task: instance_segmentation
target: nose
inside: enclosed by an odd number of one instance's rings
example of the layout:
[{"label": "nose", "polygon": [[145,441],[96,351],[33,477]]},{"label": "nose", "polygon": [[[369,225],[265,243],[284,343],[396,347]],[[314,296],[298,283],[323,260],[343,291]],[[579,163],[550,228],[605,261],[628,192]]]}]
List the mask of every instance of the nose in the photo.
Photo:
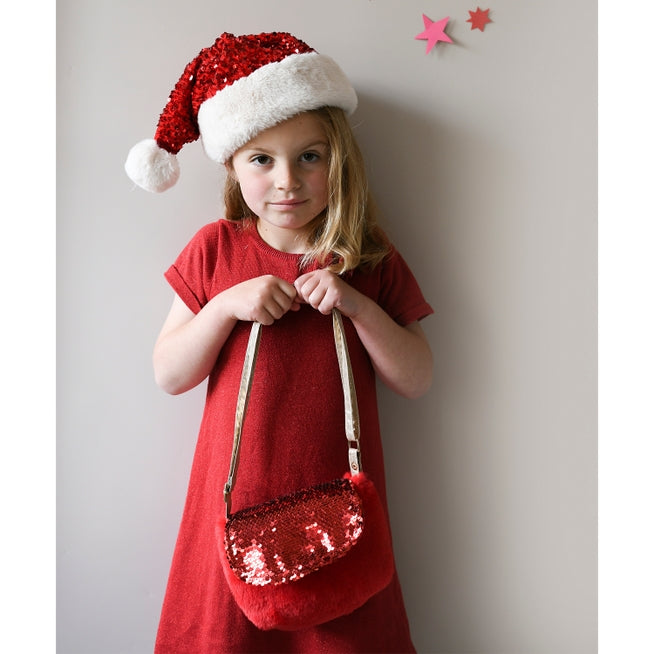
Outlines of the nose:
[{"label": "nose", "polygon": [[277,190],[288,191],[297,189],[301,183],[296,167],[293,162],[277,161],[275,183]]}]

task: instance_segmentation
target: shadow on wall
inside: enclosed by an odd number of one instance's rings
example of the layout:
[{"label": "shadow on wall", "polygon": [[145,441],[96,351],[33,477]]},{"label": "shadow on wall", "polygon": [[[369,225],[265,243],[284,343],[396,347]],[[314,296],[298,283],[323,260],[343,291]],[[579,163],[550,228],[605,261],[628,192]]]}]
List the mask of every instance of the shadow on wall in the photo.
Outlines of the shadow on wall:
[{"label": "shadow on wall", "polygon": [[[493,185],[506,187],[506,153],[499,144],[481,142],[480,135],[459,126],[440,124],[429,113],[361,93],[359,107],[352,122],[368,166],[371,186],[380,211],[380,222],[411,267],[435,314],[421,323],[435,352],[434,383],[427,396],[416,401],[404,400],[380,385],[379,400],[395,551],[417,650],[435,651],[451,643],[450,638],[468,627],[464,596],[474,591],[471,572],[481,564],[477,555],[461,546],[457,536],[469,530],[465,523],[473,519],[475,489],[466,497],[465,483],[452,481],[475,473],[461,468],[475,461],[474,449],[479,436],[466,419],[469,407],[484,406],[484,370],[492,375],[491,335],[480,308],[470,289],[466,258],[481,258],[482,268],[489,239],[502,248],[502,225],[484,225],[475,207],[476,199],[466,184],[472,178],[482,179],[473,193],[486,193]],[[493,171],[479,169],[490,162],[499,162]],[[459,601],[452,594],[467,587]],[[480,147],[490,148],[480,158]]]}]

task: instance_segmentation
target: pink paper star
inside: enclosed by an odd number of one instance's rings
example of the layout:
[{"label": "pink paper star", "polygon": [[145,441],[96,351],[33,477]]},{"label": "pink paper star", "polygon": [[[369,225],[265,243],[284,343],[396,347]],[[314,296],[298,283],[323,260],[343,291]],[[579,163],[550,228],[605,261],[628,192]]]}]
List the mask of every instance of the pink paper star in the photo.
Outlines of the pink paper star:
[{"label": "pink paper star", "polygon": [[475,12],[469,10],[470,18],[466,22],[471,22],[471,30],[475,29],[479,29],[480,31],[484,31],[485,25],[490,22],[493,22],[488,18],[489,9],[483,10],[482,11],[478,6]]},{"label": "pink paper star", "polygon": [[444,30],[449,20],[449,16],[443,19],[435,22],[423,14],[423,19],[425,30],[415,37],[416,40],[428,40],[426,51],[428,54],[438,41],[452,43],[450,37],[445,34]]}]

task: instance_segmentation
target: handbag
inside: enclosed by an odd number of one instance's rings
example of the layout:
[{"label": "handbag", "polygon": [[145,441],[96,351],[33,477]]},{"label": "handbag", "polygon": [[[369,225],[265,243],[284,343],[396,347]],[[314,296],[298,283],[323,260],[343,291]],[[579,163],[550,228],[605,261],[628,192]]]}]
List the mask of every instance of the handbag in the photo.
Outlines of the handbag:
[{"label": "handbag", "polygon": [[233,597],[247,618],[260,629],[298,630],[327,622],[356,610],[390,583],[395,570],[388,519],[374,484],[361,469],[361,452],[359,438],[359,418],[354,381],[341,314],[336,309],[332,313],[334,336],[344,395],[345,429],[348,445],[349,470],[340,478],[297,491],[232,513],[231,502],[238,467],[241,436],[260,339],[261,324],[253,323],[246,352],[236,410],[234,437],[229,473],[224,492],[226,512],[218,521],[219,551],[222,568]]}]

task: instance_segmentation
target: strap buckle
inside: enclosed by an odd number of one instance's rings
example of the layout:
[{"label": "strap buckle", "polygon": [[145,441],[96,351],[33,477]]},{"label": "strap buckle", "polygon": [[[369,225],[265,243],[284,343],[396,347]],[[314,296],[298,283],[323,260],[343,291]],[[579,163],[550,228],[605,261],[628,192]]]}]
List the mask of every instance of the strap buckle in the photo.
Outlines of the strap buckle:
[{"label": "strap buckle", "polygon": [[352,475],[356,475],[360,473],[362,469],[361,462],[361,453],[360,444],[358,440],[354,441],[350,441],[348,449],[348,456],[350,471]]},{"label": "strap buckle", "polygon": [[231,504],[232,484],[228,482],[225,485],[223,493],[223,496],[226,507],[226,518],[229,519],[231,511]]}]

